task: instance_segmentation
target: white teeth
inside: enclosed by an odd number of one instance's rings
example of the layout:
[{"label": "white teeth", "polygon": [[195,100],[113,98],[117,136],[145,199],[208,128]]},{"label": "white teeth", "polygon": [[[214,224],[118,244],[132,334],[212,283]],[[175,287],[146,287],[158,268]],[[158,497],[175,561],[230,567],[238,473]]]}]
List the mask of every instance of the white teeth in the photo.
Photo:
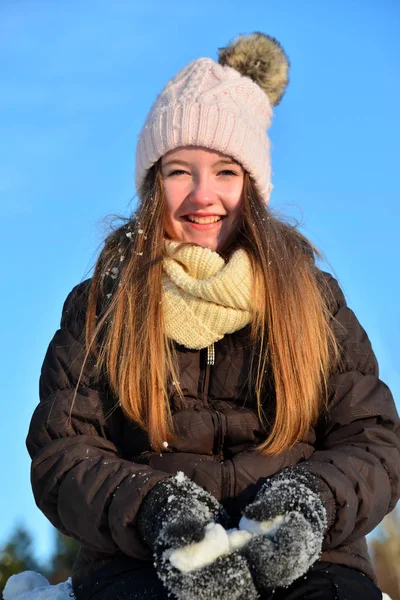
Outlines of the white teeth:
[{"label": "white teeth", "polygon": [[221,216],[200,217],[196,217],[191,215],[192,216],[187,216],[187,219],[192,222],[200,224],[206,224],[213,223],[217,222],[221,220]]}]

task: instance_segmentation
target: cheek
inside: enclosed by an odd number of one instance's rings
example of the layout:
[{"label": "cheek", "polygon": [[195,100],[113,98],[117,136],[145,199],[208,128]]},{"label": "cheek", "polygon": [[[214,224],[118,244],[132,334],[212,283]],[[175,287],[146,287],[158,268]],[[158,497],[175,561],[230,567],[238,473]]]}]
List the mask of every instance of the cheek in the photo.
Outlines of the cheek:
[{"label": "cheek", "polygon": [[164,184],[165,212],[170,216],[171,220],[175,215],[179,209],[183,201],[182,186],[176,185],[176,183],[172,181],[167,180]]},{"label": "cheek", "polygon": [[180,204],[178,195],[171,185],[164,185],[164,228],[166,233],[171,237],[175,237],[177,230],[177,225],[179,230],[179,225],[175,218],[176,213],[179,208]]},{"label": "cheek", "polygon": [[234,181],[236,182],[232,186],[226,198],[228,208],[231,213],[235,215],[241,213],[241,208],[243,204],[244,184],[244,180]]},{"label": "cheek", "polygon": [[178,234],[179,236],[179,227],[177,227],[177,223],[173,218],[172,213],[166,208],[165,214],[164,217],[164,231],[170,238],[174,239]]},{"label": "cheek", "polygon": [[171,190],[170,191],[169,186],[164,186],[164,201],[165,219],[167,220],[171,220],[176,208],[174,201],[174,197],[175,197]]},{"label": "cheek", "polygon": [[236,191],[232,194],[228,200],[227,207],[232,216],[236,218],[241,215],[243,206],[243,194],[242,189]]}]

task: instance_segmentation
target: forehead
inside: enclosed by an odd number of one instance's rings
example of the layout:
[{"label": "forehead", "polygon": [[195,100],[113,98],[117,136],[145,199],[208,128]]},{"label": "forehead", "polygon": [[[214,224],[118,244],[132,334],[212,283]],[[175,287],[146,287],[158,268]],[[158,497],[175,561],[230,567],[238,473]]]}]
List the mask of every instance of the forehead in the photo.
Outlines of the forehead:
[{"label": "forehead", "polygon": [[239,164],[236,160],[229,156],[217,151],[197,146],[185,146],[170,151],[162,157],[162,165],[176,161],[184,161],[191,164],[195,163],[210,164],[214,164],[220,162],[232,163]]}]

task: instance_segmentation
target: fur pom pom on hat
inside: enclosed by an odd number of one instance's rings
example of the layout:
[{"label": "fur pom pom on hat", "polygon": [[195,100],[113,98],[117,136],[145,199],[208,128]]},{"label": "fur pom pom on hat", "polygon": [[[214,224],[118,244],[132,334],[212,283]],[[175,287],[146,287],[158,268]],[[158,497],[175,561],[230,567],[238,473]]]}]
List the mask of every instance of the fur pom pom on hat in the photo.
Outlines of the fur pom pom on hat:
[{"label": "fur pom pom on hat", "polygon": [[219,49],[219,64],[227,65],[235,69],[244,76],[251,78],[265,92],[273,106],[278,105],[283,96],[289,81],[288,74],[290,63],[280,43],[274,38],[262,33],[257,32],[248,36],[239,36],[228,47]]},{"label": "fur pom pom on hat", "polygon": [[182,146],[198,146],[218,151],[237,160],[251,175],[262,197],[268,203],[272,187],[271,180],[270,147],[267,131],[271,124],[272,108],[280,102],[288,82],[289,61],[278,41],[262,33],[254,33],[247,36],[239,36],[227,47],[220,49],[218,63],[209,58],[201,58],[191,62],[169,81],[152,106],[139,136],[136,153],[136,187],[139,192],[149,168],[167,152]]}]

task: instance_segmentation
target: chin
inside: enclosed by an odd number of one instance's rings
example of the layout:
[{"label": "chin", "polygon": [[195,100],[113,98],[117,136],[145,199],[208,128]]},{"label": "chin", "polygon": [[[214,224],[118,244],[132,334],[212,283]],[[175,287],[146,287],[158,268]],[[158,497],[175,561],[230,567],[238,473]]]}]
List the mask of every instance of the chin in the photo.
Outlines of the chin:
[{"label": "chin", "polygon": [[214,239],[206,238],[198,238],[194,237],[186,240],[186,241],[190,242],[202,247],[208,248],[213,251],[218,251],[220,244],[214,237]]},{"label": "chin", "polygon": [[211,241],[213,242],[206,242],[197,244],[200,245],[209,249],[215,252],[219,252],[220,248],[221,245],[217,242],[215,241]]}]

